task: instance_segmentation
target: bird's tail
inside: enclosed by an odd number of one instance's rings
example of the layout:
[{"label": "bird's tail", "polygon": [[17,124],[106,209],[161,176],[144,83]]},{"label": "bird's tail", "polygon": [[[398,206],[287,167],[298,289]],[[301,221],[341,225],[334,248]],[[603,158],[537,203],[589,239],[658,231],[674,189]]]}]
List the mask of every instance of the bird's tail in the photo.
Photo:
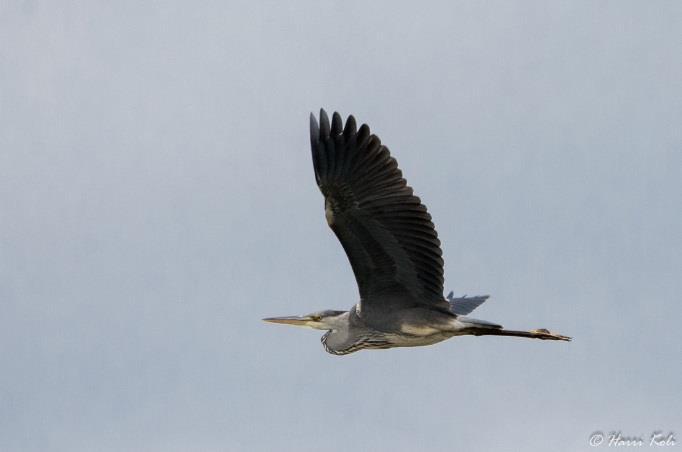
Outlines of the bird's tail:
[{"label": "bird's tail", "polygon": [[571,341],[571,337],[566,336],[551,332],[544,328],[527,331],[515,330],[509,330],[505,329],[500,325],[485,321],[458,316],[458,319],[464,327],[461,334],[467,334],[479,336],[486,335],[509,336],[531,338],[545,340],[552,340]]}]

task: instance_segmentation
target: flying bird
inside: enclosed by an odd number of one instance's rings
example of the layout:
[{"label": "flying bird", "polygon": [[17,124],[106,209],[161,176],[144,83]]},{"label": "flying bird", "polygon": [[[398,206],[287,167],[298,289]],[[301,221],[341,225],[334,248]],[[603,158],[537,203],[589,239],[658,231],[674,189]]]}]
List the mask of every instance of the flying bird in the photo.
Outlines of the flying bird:
[{"label": "flying bird", "polygon": [[318,123],[314,115],[310,115],[310,136],[315,180],[323,195],[326,221],[341,243],[350,262],[358,287],[360,300],[348,310],[325,310],[302,316],[273,317],[262,319],[269,322],[326,330],[321,340],[326,352],[341,356],[363,349],[382,349],[431,345],[455,336],[468,335],[480,336],[489,335],[568,341],[572,338],[541,329],[522,331],[505,329],[498,324],[465,316],[487,300],[488,296],[463,297],[443,296],[444,278],[442,252],[436,231],[426,207],[407,184],[395,159],[365,123],[358,128],[354,116],[349,116],[344,124],[340,115],[334,112],[331,123],[325,111],[321,109]]}]

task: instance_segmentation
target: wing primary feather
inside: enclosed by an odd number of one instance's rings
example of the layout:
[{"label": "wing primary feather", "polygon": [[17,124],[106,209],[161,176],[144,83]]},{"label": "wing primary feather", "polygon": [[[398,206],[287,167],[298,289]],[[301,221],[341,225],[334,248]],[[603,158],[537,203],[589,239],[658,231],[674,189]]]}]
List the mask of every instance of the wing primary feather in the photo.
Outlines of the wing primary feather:
[{"label": "wing primary feather", "polygon": [[341,134],[343,132],[343,128],[342,121],[340,114],[338,112],[334,112],[332,116],[331,134],[334,136]]},{"label": "wing primary feather", "polygon": [[313,154],[315,154],[315,148],[319,142],[319,128],[318,123],[313,113],[310,113],[310,136],[311,144],[313,147]]},{"label": "wing primary feather", "polygon": [[324,109],[320,109],[320,135],[321,139],[328,139],[330,135],[330,125],[328,116]]},{"label": "wing primary feather", "polygon": [[357,144],[358,148],[362,148],[365,144],[365,140],[369,137],[370,133],[370,129],[369,128],[366,124],[362,124],[359,129],[357,133]]},{"label": "wing primary feather", "polygon": [[353,115],[349,115],[346,121],[345,127],[343,133],[346,137],[357,134],[356,133],[356,123],[355,119]]},{"label": "wing primary feather", "polygon": [[319,149],[320,144],[319,141],[319,129],[317,121],[313,113],[310,113],[310,136],[312,155],[316,182],[319,186],[320,180],[320,176],[319,172],[320,164],[320,157],[322,153]]},{"label": "wing primary feather", "polygon": [[327,173],[328,177],[332,178],[336,178],[338,174],[336,170],[337,164],[336,152],[336,148],[335,143],[333,139],[325,139],[325,148],[327,156],[327,160],[328,168]]}]

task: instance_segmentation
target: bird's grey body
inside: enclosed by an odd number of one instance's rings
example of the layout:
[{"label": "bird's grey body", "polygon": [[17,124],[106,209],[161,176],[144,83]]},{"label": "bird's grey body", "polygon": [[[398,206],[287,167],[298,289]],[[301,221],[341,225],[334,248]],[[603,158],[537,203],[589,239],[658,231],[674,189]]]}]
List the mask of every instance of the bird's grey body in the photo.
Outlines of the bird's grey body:
[{"label": "bird's grey body", "polygon": [[555,340],[571,339],[545,330],[521,331],[506,330],[494,323],[463,317],[486,300],[487,296],[454,298],[451,291],[446,300],[443,296],[443,258],[437,234],[426,208],[407,184],[395,160],[375,135],[370,135],[368,127],[364,124],[358,129],[351,115],[344,126],[338,113],[334,113],[331,124],[325,112],[321,109],[319,126],[312,114],[310,127],[312,155],[316,181],[325,199],[325,215],[327,222],[343,246],[354,272],[360,293],[360,301],[348,311],[323,311],[300,317],[283,317],[264,319],[268,321],[328,330],[321,339],[326,351],[340,356],[362,349],[376,349],[430,345],[458,335],[503,335]]},{"label": "bird's grey body", "polygon": [[356,305],[338,319],[342,323],[347,321],[349,328],[330,329],[322,338],[322,342],[328,352],[339,355],[346,354],[361,348],[371,348],[375,349],[426,345],[430,345],[444,340],[455,335],[455,325],[458,321],[456,317],[435,312],[422,308],[415,308],[403,311],[397,311],[377,325],[365,321]]}]

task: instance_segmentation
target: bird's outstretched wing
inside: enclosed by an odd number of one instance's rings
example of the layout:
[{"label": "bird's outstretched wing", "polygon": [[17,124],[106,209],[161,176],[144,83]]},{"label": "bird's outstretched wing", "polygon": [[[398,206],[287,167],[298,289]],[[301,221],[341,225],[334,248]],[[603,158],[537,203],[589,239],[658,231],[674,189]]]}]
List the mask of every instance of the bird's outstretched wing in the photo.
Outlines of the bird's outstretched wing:
[{"label": "bird's outstretched wing", "polygon": [[459,298],[454,298],[454,293],[452,290],[446,297],[450,305],[450,311],[457,315],[466,315],[470,313],[483,303],[490,297],[488,295],[469,297],[465,295]]},{"label": "bird's outstretched wing", "polygon": [[376,135],[371,134],[366,123],[356,130],[356,120],[350,115],[344,125],[339,114],[334,112],[331,124],[325,111],[321,109],[319,127],[314,115],[310,117],[311,146],[316,181],[325,199],[325,211],[327,222],[342,244],[354,272],[360,292],[362,312],[370,311],[377,314],[395,309],[429,305],[448,312],[449,307],[443,296],[443,261],[440,243],[429,213],[403,177],[396,161]]}]

